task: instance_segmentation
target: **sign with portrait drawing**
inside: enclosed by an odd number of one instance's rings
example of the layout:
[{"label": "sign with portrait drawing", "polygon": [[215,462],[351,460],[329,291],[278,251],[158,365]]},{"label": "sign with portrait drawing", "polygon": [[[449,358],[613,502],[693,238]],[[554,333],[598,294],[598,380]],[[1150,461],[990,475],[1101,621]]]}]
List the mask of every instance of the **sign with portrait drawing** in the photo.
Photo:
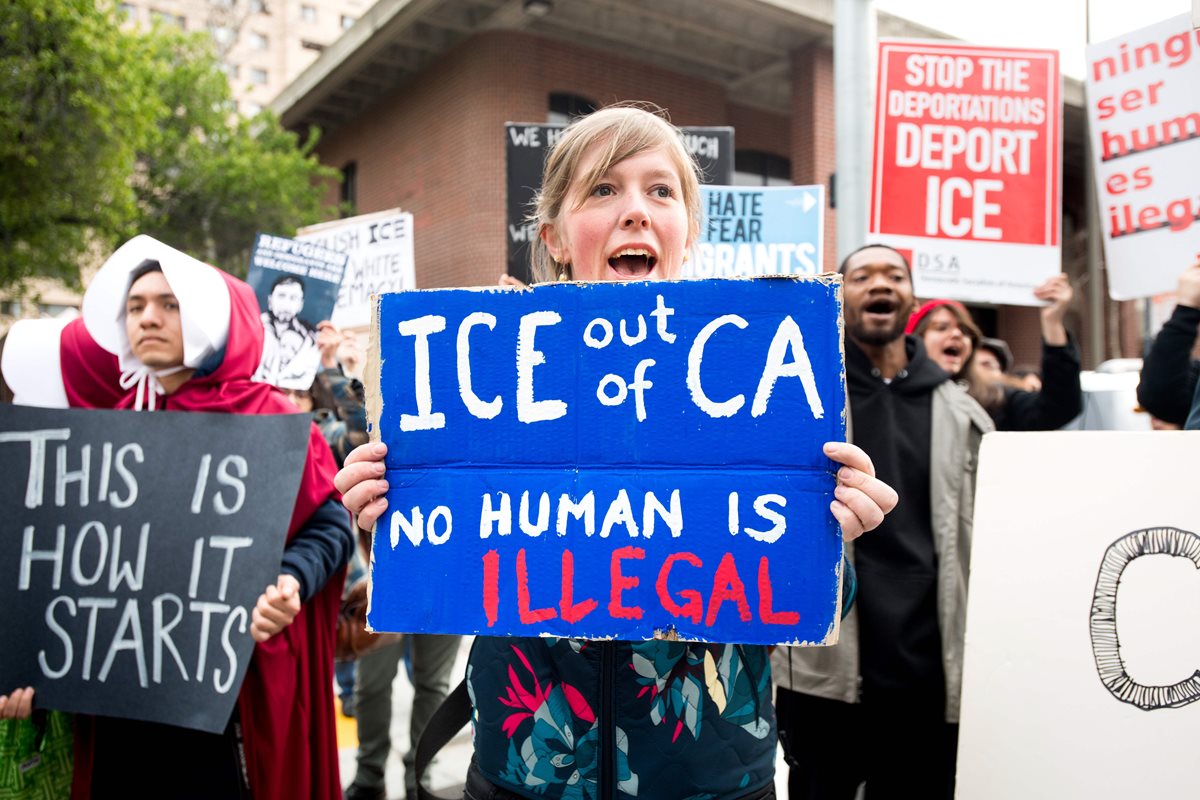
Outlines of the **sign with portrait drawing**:
[{"label": "sign with portrait drawing", "polygon": [[260,306],[265,334],[262,359],[253,379],[289,389],[308,390],[320,366],[320,354],[317,344],[318,324],[331,318],[348,256],[316,244],[260,233],[256,238],[246,282],[254,289]]}]

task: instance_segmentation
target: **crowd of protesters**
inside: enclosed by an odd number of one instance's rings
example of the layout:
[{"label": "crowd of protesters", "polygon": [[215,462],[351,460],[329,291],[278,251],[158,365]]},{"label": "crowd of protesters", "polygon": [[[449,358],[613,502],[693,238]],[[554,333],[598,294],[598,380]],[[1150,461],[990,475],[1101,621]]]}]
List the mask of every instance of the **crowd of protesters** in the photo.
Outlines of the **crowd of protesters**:
[{"label": "crowd of protesters", "polygon": [[[858,583],[857,600],[843,618],[839,645],[824,648],[754,647],[710,643],[604,642],[583,648],[568,640],[476,638],[469,660],[474,752],[464,789],[470,799],[612,797],[749,799],[774,797],[776,742],[783,743],[792,798],[854,798],[864,782],[870,797],[953,797],[974,494],[980,441],[991,430],[1054,430],[1082,411],[1079,352],[1063,321],[1074,295],[1065,274],[1037,287],[1042,339],[1040,379],[1014,377],[1012,352],[1003,341],[985,337],[965,306],[950,299],[915,299],[910,265],[902,253],[882,243],[861,247],[843,260],[848,443],[826,443],[823,452],[840,465],[831,513],[840,525]],[[83,317],[55,330],[15,326],[6,344],[61,365],[62,385],[42,398],[17,375],[5,375],[21,403],[77,407],[249,414],[308,412],[314,419],[303,477],[276,582],[262,590],[249,627],[257,647],[228,727],[219,734],[97,716],[75,715],[73,797],[146,793],[166,797],[332,798],[342,796],[334,731],[333,631],[344,586],[361,579],[368,533],[386,509],[382,443],[369,443],[356,340],[325,321],[317,327],[318,374],[307,390],[251,380],[263,361],[264,316],[247,284],[147,237],[138,237],[111,256],[87,290]],[[698,173],[674,129],[657,110],[618,105],[571,123],[548,156],[535,214],[534,273],[538,281],[666,280],[677,276],[701,226]],[[535,737],[536,714],[514,724],[502,702],[508,677],[518,671],[546,687],[569,685],[594,708],[603,671],[611,671],[614,693],[638,694],[637,663],[652,663],[665,674],[697,656],[742,676],[759,717],[733,724],[705,706],[701,732],[683,748],[663,722],[616,705],[620,752],[605,760],[594,746],[543,763],[514,743]],[[428,636],[380,648],[337,675],[343,710],[359,719],[358,769],[346,797],[384,798],[394,677],[407,650],[417,691],[405,777],[408,798],[418,797],[414,742],[447,690],[459,637]],[[1199,263],[1181,276],[1176,310],[1147,355],[1138,399],[1151,414],[1170,425],[1200,429],[1200,365],[1191,358],[1200,320]],[[38,701],[32,688],[0,687],[0,719],[29,719]],[[583,738],[591,724],[573,703],[559,724]]]}]

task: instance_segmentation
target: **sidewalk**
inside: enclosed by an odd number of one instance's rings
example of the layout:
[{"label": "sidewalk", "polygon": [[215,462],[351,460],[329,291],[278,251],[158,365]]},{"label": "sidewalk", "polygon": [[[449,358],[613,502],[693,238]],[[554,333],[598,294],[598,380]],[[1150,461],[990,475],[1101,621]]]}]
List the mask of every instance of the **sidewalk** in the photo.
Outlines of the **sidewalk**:
[{"label": "sidewalk", "polygon": [[[386,769],[387,796],[393,800],[403,800],[405,794],[403,756],[409,746],[409,717],[412,705],[413,689],[402,664],[393,687],[393,712],[391,728],[391,748]],[[473,750],[469,728],[464,728],[443,750],[431,768],[432,787],[436,790],[463,784]],[[356,765],[357,732],[354,720],[341,715],[338,702],[337,729],[340,777],[344,788],[354,779]],[[465,677],[466,661],[473,638],[464,636],[449,685],[452,689]]]}]

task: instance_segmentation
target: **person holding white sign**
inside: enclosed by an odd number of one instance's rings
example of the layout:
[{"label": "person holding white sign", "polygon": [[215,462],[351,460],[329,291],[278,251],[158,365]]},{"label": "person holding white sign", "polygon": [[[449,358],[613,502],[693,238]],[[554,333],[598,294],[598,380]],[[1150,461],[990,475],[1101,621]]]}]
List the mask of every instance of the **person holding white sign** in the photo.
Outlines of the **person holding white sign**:
[{"label": "person holding white sign", "polygon": [[986,412],[928,356],[920,337],[904,333],[914,302],[911,268],[904,255],[888,245],[869,245],[849,254],[840,267],[845,279],[846,378],[851,419],[847,427],[856,443],[874,453],[879,477],[897,488],[904,500],[873,535],[846,552],[858,572],[859,593],[856,605],[843,622],[839,644],[831,648],[779,648],[774,655],[780,735],[790,765],[789,797],[852,800],[864,780],[870,798],[942,798],[953,794],[976,465],[981,438],[994,427]]},{"label": "person holding white sign", "polygon": [[[703,796],[721,800],[772,798],[776,742],[767,647],[686,642],[585,642],[566,640],[478,637],[472,649],[467,682],[475,719],[475,755],[467,780],[467,796],[494,798],[642,797],[653,798]],[[678,130],[656,114],[632,106],[603,109],[568,126],[548,156],[537,206],[538,241],[533,254],[535,279],[603,281],[668,279],[678,276],[699,229],[700,211],[697,168],[682,146]],[[848,540],[876,527],[896,504],[896,492],[875,477],[872,462],[860,448],[844,443],[827,443],[824,454],[843,465],[831,509]],[[371,529],[386,509],[384,470],[385,444],[375,443],[355,449],[336,481],[363,529]],[[686,706],[659,716],[652,712],[654,694],[637,687],[639,674],[660,683],[666,691],[697,668],[711,677],[709,688],[690,693]],[[599,699],[595,709],[586,698]]]},{"label": "person holding white sign", "polygon": [[1139,403],[1154,417],[1173,426],[1182,427],[1188,420],[1189,412],[1200,374],[1200,362],[1195,361],[1192,356],[1200,324],[1200,260],[1181,273],[1176,294],[1176,305],[1170,318],[1155,338],[1145,358],[1137,393]]}]

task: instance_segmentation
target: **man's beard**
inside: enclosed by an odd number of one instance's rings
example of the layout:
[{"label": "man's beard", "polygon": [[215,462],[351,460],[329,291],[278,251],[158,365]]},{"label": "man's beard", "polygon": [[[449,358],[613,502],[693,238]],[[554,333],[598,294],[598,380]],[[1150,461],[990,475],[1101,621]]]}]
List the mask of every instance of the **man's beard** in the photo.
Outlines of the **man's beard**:
[{"label": "man's beard", "polygon": [[847,325],[847,334],[854,340],[859,343],[872,346],[884,346],[904,336],[908,314],[897,314],[896,321],[890,328],[882,329],[868,329],[861,319]]}]

